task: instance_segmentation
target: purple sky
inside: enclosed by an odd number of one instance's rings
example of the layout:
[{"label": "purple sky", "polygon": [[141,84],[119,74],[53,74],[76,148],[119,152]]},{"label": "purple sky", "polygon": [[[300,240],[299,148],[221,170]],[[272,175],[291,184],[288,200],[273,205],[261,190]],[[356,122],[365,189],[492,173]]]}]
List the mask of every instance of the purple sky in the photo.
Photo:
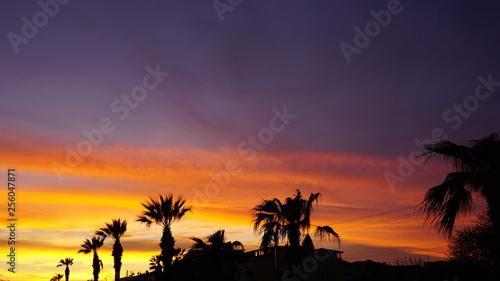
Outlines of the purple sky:
[{"label": "purple sky", "polygon": [[[323,160],[312,166],[322,174],[346,174],[353,178],[362,173],[377,186],[388,192],[382,170],[387,167],[397,170],[399,154],[406,157],[416,148],[414,141],[429,138],[434,128],[442,128],[450,140],[461,143],[499,131],[500,109],[500,86],[495,86],[489,97],[481,101],[474,97],[480,76],[500,84],[500,3],[496,1],[400,1],[398,14],[392,14],[391,21],[347,62],[339,46],[343,42],[354,46],[355,26],[362,29],[374,19],[370,12],[384,10],[396,1],[244,1],[220,19],[211,1],[73,1],[59,7],[59,11],[25,44],[19,44],[17,54],[8,38],[11,33],[22,36],[23,16],[30,21],[41,8],[36,1],[4,1],[0,2],[0,90],[0,128],[3,132],[0,149],[18,151],[52,149],[48,154],[63,155],[65,145],[73,146],[83,138],[81,131],[97,128],[102,118],[110,118],[117,128],[104,138],[105,148],[133,148],[153,154],[157,149],[190,147],[188,165],[197,167],[197,152],[205,162],[223,149],[236,150],[239,144],[269,124],[274,108],[284,109],[297,116],[265,149],[270,159],[280,158],[275,153],[298,155],[287,167],[263,163],[280,171],[307,170],[308,163],[300,163],[299,155],[356,155],[355,159]],[[110,108],[114,101],[141,84],[149,66],[171,73],[123,120]],[[472,102],[465,107],[477,106],[462,117],[453,111],[465,101]],[[368,199],[350,204],[380,212],[380,205],[371,206]],[[29,181],[34,191],[41,168],[32,170]],[[44,174],[44,184],[58,188],[55,176]],[[116,163],[145,159],[124,154]],[[439,183],[432,179],[421,179],[425,184],[420,191]],[[361,158],[381,161],[361,167]],[[261,188],[265,196],[273,196],[270,185]],[[68,179],[85,185],[93,179]],[[386,208],[401,207],[395,198],[394,205]],[[199,167],[213,167],[203,161]],[[484,86],[479,92],[484,95],[488,92]],[[222,156],[213,161],[225,162]],[[419,170],[423,175],[429,167]],[[64,161],[61,157],[50,161]]]},{"label": "purple sky", "polygon": [[[474,92],[478,75],[493,74],[493,80],[500,80],[499,61],[498,5],[491,1],[475,2],[473,6],[462,1],[402,1],[400,5],[403,9],[360,53],[352,55],[352,62],[348,64],[339,47],[340,42],[353,43],[355,25],[363,28],[372,18],[369,11],[386,9],[386,2],[360,1],[319,1],[308,3],[301,1],[246,1],[225,14],[222,23],[210,1],[148,1],[139,3],[130,1],[82,2],[73,1],[61,7],[59,13],[15,54],[6,36],[1,42],[2,123],[49,137],[63,135],[71,141],[84,128],[92,128],[102,118],[112,114],[109,108],[111,102],[140,82],[145,73],[144,66],[158,64],[172,75],[132,113],[130,120],[120,124],[112,141],[158,147],[173,144],[188,144],[203,147],[236,145],[251,132],[258,130],[269,117],[273,107],[288,106],[289,111],[299,116],[292,129],[286,131],[284,149],[304,148],[316,150],[345,151],[393,157],[413,149],[414,138],[428,138],[433,127],[442,127],[452,140],[461,141],[482,136],[499,129],[491,122],[498,119],[498,99],[495,93],[455,130],[443,120],[442,113]],[[1,34],[21,33],[23,15],[29,18],[41,7],[30,2],[11,1],[3,4]]]}]

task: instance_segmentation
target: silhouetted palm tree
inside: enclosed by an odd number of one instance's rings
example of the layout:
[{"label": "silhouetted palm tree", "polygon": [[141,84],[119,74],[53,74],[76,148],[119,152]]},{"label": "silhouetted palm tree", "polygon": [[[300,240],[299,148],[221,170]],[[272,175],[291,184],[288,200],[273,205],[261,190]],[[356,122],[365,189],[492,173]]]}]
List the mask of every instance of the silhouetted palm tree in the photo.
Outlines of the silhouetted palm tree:
[{"label": "silhouetted palm tree", "polygon": [[172,235],[171,228],[172,223],[183,218],[186,213],[191,211],[191,206],[185,206],[186,201],[180,196],[176,199],[174,199],[172,194],[163,196],[159,195],[157,199],[150,198],[146,202],[141,204],[146,210],[138,217],[137,221],[144,223],[148,228],[154,223],[163,227],[163,232],[160,243],[161,253],[160,257],[163,264],[163,275],[165,280],[170,280],[171,274],[172,263],[175,252],[175,240]]},{"label": "silhouetted palm tree", "polygon": [[68,281],[69,279],[70,271],[69,266],[73,265],[73,258],[65,258],[60,260],[58,265],[56,266],[58,267],[63,266],[67,267],[65,269],[65,280]]},{"label": "silhouetted palm tree", "polygon": [[80,253],[88,254],[92,252],[93,252],[93,265],[92,263],[93,271],[94,281],[98,281],[100,270],[103,266],[102,262],[99,258],[99,257],[97,253],[98,249],[103,245],[104,239],[103,237],[99,236],[94,236],[91,240],[87,239],[84,242],[81,246],[82,248],[77,252]]},{"label": "silhouetted palm tree", "polygon": [[204,265],[203,271],[205,271],[203,276],[209,280],[234,280],[234,271],[235,249],[239,249],[243,252],[243,246],[241,242],[237,241],[232,242],[230,241],[226,241],[225,230],[218,230],[205,238],[206,242],[199,238],[194,237],[190,238],[194,243],[191,248],[194,250],[201,250],[206,254],[204,261],[201,261]]},{"label": "silhouetted palm tree", "polygon": [[[313,211],[314,203],[318,204],[321,193],[311,193],[308,199],[303,198],[300,191],[297,188],[295,196],[286,198],[284,204],[277,198],[268,200],[264,200],[253,208],[254,216],[253,222],[254,224],[254,231],[259,231],[261,234],[260,244],[261,248],[266,249],[270,246],[278,246],[280,240],[286,240],[291,248],[292,254],[292,263],[298,264],[300,257],[300,244],[301,236],[309,237],[306,241],[311,247],[312,241],[308,235],[311,226],[310,218]],[[340,239],[338,234],[329,226],[316,226],[315,235],[321,239],[325,238],[330,239],[340,245]]]},{"label": "silhouetted palm tree", "polygon": [[54,276],[49,280],[52,281],[60,281],[64,276],[61,274],[54,274]]},{"label": "silhouetted palm tree", "polygon": [[496,242],[495,232],[492,226],[490,216],[488,210],[482,210],[477,217],[474,225],[470,225],[454,232],[448,242],[448,250],[447,255],[452,259],[465,264],[470,264],[500,267],[500,255],[494,251],[494,247],[493,246]]},{"label": "silhouetted palm tree", "polygon": [[236,247],[240,246],[243,247],[243,245],[238,241],[231,242],[231,241],[226,242],[225,230],[219,230],[204,238],[208,241],[206,242],[199,238],[193,237],[189,238],[195,242],[191,248],[197,250],[203,250],[209,252],[215,252],[232,251]]},{"label": "silhouetted palm tree", "polygon": [[60,281],[64,276],[62,274],[56,273],[54,275],[50,280],[51,281]]},{"label": "silhouetted palm tree", "polygon": [[492,224],[498,235],[500,232],[500,137],[495,133],[484,138],[469,141],[470,146],[458,145],[446,140],[424,146],[424,155],[432,156],[439,155],[453,164],[455,171],[448,174],[443,183],[429,189],[420,205],[421,210],[440,232],[449,237],[452,233],[457,216],[469,214],[473,211],[474,206],[471,192],[474,192],[485,198],[490,212]]},{"label": "silhouetted palm tree", "polygon": [[115,281],[119,281],[120,277],[120,272],[122,264],[121,260],[123,252],[123,248],[120,242],[121,236],[126,232],[127,228],[127,223],[125,219],[122,223],[121,219],[112,219],[112,223],[106,223],[106,227],[104,227],[96,231],[96,235],[106,238],[107,237],[112,237],[115,241],[113,247],[112,254],[114,261],[115,277]]},{"label": "silhouetted palm tree", "polygon": [[153,271],[162,271],[162,267],[161,256],[159,255],[154,255],[150,258],[149,263],[150,261],[149,266],[150,266],[149,269]]}]

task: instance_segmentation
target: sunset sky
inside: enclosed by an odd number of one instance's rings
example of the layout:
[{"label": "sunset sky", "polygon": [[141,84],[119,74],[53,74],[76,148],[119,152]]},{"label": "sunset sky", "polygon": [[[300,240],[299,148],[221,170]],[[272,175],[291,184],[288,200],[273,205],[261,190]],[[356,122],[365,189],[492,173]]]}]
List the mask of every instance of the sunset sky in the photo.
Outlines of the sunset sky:
[{"label": "sunset sky", "polygon": [[[240,240],[248,251],[258,247],[258,234],[252,231],[252,208],[263,199],[287,198],[299,188],[306,196],[319,191],[323,196],[312,217],[312,224],[332,226],[340,235],[344,260],[392,261],[397,257],[416,255],[434,260],[445,259],[446,240],[414,212],[427,189],[442,182],[452,166],[437,159],[415,158],[419,143],[444,137],[460,144],[500,131],[500,52],[500,4],[495,1],[354,1],[239,1],[214,7],[213,1],[1,1],[0,6],[0,95],[0,180],[7,187],[7,169],[16,168],[17,213],[16,273],[7,272],[8,228],[1,228],[1,278],[13,281],[48,280],[65,269],[55,267],[60,258],[74,257],[70,280],[92,279],[92,256],[77,253],[83,241],[114,217],[128,220],[129,228],[122,240],[124,249],[122,273],[148,270],[148,259],[159,252],[160,228],[148,228],[134,221],[147,197],[162,194],[183,195],[194,211],[172,228],[178,246],[189,250],[189,237],[203,237],[224,228],[229,241]],[[112,240],[108,240],[99,252],[104,264],[101,280],[115,278],[111,254]],[[2,224],[7,224],[7,191],[0,198]],[[338,249],[333,243],[317,242],[317,246]],[[476,205],[480,208],[486,204],[477,198]]]}]

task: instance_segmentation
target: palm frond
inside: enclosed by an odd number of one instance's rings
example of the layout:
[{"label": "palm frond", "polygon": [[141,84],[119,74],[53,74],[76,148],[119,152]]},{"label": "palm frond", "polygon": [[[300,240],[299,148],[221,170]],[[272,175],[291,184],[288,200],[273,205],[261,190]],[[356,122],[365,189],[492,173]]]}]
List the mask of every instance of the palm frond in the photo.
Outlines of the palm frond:
[{"label": "palm frond", "polygon": [[272,246],[277,246],[276,242],[278,237],[277,233],[272,230],[268,230],[270,231],[263,232],[261,235],[260,244],[260,248],[265,249]]},{"label": "palm frond", "polygon": [[111,237],[116,240],[119,240],[124,233],[126,232],[127,228],[127,221],[125,220],[121,221],[121,219],[112,219],[112,223],[105,223],[105,227],[101,228],[97,231],[94,233],[97,235],[105,238],[107,237]]},{"label": "palm frond", "polygon": [[195,242],[191,247],[191,249],[198,250],[207,250],[209,249],[209,245],[205,243],[202,239],[194,237],[192,237],[189,239]]},{"label": "palm frond", "polygon": [[153,221],[149,219],[146,215],[142,215],[144,216],[138,216],[136,220],[137,221],[141,223],[141,224],[143,223],[147,226],[145,227],[150,227],[152,225]]},{"label": "palm frond", "polygon": [[333,241],[340,246],[340,238],[338,234],[338,233],[335,232],[332,227],[328,226],[317,226],[316,228],[315,235],[320,239],[330,240]]},{"label": "palm frond", "polygon": [[161,271],[163,267],[162,266],[162,259],[161,255],[154,255],[150,258],[149,263],[150,261],[149,266],[150,266],[149,269],[154,271],[155,270],[159,270]]},{"label": "palm frond", "polygon": [[432,157],[436,156],[440,156],[447,160],[452,160],[456,158],[462,159],[466,159],[470,158],[470,148],[466,146],[462,145],[458,145],[454,143],[447,140],[442,140],[437,142],[429,144],[426,144],[421,148],[423,152],[422,155]]},{"label": "palm frond", "polygon": [[174,222],[179,220],[183,218],[187,213],[192,211],[192,206],[185,206],[186,200],[185,201],[181,195],[175,201],[172,194],[163,195],[159,194],[157,199],[153,199],[151,196],[146,202],[141,204],[145,209],[142,214],[137,217],[136,221],[143,223],[148,227],[150,227],[152,223],[165,227],[169,227]]},{"label": "palm frond", "polygon": [[466,215],[472,212],[474,208],[474,205],[471,193],[467,188],[470,173],[462,172],[455,172],[449,174],[443,183],[428,190],[423,201],[419,204],[420,212],[426,216],[426,222],[429,221],[437,227],[438,231],[446,236],[450,236],[453,230],[456,218],[462,215]]},{"label": "palm frond", "polygon": [[64,259],[60,259],[59,264],[58,263],[57,267],[64,266],[68,265],[67,266],[73,265],[73,263],[74,259],[72,258],[66,258]]},{"label": "palm frond", "polygon": [[[266,248],[272,245],[277,245],[282,240],[288,239],[289,245],[300,246],[300,241],[301,233],[305,234],[306,239],[311,225],[311,216],[314,210],[314,204],[318,205],[321,195],[320,193],[311,193],[307,199],[303,197],[301,192],[298,188],[294,196],[285,198],[283,202],[276,198],[268,200],[263,200],[252,209],[253,213],[253,228],[255,232],[260,232],[261,248]],[[333,235],[334,239],[338,241],[338,234],[333,232],[328,235]],[[320,230],[320,234],[324,234],[328,233],[328,229]]]},{"label": "palm frond", "polygon": [[218,230],[212,234],[206,237],[207,241],[212,245],[215,247],[220,248],[222,248],[224,244],[226,241],[225,230],[221,229],[219,230]]},{"label": "palm frond", "polygon": [[93,251],[97,251],[100,247],[102,247],[104,240],[104,238],[100,236],[94,236],[91,240],[87,239],[84,242],[81,246],[82,248],[77,252],[87,254]]}]

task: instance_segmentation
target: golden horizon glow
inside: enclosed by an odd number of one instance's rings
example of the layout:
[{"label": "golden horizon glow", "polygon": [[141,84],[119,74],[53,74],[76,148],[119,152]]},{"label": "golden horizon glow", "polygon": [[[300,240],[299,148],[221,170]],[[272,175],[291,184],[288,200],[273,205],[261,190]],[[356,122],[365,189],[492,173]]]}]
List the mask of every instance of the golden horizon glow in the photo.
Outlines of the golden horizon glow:
[{"label": "golden horizon glow", "polygon": [[[113,218],[126,219],[130,226],[122,241],[124,248],[122,276],[128,271],[147,271],[149,257],[159,253],[160,228],[154,225],[149,229],[134,220],[143,211],[140,203],[159,194],[171,193],[184,196],[189,204],[193,204],[193,211],[184,220],[173,225],[172,230],[178,246],[188,249],[191,244],[189,237],[204,237],[219,229],[226,229],[227,240],[239,240],[249,250],[258,248],[258,234],[253,232],[251,224],[251,208],[263,199],[291,197],[298,187],[306,197],[311,192],[321,192],[323,196],[312,218],[312,223],[318,225],[331,225],[341,235],[342,247],[355,249],[359,245],[373,249],[374,260],[384,259],[376,249],[399,249],[401,253],[429,255],[435,258],[443,258],[445,241],[429,228],[423,228],[421,217],[405,221],[393,220],[371,223],[367,229],[360,228],[365,221],[341,222],[386,210],[417,203],[423,195],[418,182],[410,180],[401,187],[406,189],[392,192],[383,178],[384,169],[390,164],[390,160],[357,155],[312,152],[308,151],[276,154],[260,153],[250,162],[235,150],[226,148],[210,151],[194,148],[161,149],[99,146],[79,165],[63,176],[63,181],[59,183],[51,166],[51,162],[65,159],[61,149],[51,146],[33,151],[1,149],[10,167],[16,167],[19,180],[19,246],[18,254],[23,260],[18,272],[37,271],[36,275],[16,275],[17,280],[32,280],[48,278],[54,273],[64,271],[55,267],[59,259],[71,256],[77,261],[71,270],[71,280],[86,280],[91,278],[91,257],[77,253],[80,243]],[[206,184],[217,183],[217,175],[232,161],[238,163],[241,171],[218,184],[218,188],[205,191]],[[114,273],[110,254],[112,242],[110,238],[99,252],[105,266],[100,276],[111,278]],[[420,168],[419,174],[443,171],[442,166],[431,163]],[[346,250],[344,258],[370,257],[370,253],[359,254]],[[337,248],[332,243],[318,242],[318,246]]]}]

